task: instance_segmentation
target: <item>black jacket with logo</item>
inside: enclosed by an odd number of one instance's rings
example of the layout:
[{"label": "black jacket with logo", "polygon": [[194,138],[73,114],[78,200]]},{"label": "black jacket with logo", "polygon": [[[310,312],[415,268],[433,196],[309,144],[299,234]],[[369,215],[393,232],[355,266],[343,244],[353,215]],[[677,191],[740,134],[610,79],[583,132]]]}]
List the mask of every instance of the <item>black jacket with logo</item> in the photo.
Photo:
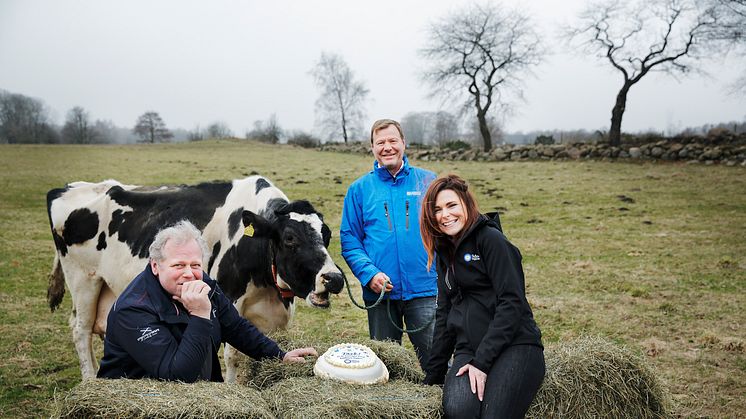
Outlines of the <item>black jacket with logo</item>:
[{"label": "black jacket with logo", "polygon": [[437,245],[438,296],[435,328],[430,358],[426,371],[425,384],[443,384],[451,354],[465,354],[472,357],[471,364],[486,374],[505,347],[513,345],[526,344],[541,346],[541,333],[534,320],[532,312],[525,295],[525,282],[519,250],[508,241],[499,228],[499,223],[480,214],[480,217],[455,245],[455,252],[451,257],[450,252],[453,246]]},{"label": "black jacket with logo", "polygon": [[223,381],[218,353],[221,342],[226,342],[253,358],[275,357],[282,358],[285,354],[276,343],[267,337],[248,321],[240,316],[233,305],[219,288],[216,282],[203,273],[203,280],[211,287],[210,298],[212,306],[210,320],[195,316],[190,316],[184,307],[176,301],[164,290],[149,265],[129,285],[117,300],[108,316],[103,359],[97,376],[104,378],[150,378],[191,382],[198,380]]}]

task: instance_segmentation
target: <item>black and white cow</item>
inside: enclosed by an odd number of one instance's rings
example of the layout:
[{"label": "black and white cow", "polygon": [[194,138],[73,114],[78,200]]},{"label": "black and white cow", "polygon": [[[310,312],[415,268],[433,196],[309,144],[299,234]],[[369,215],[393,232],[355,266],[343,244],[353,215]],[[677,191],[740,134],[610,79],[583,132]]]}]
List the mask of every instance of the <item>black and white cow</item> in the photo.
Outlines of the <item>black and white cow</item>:
[{"label": "black and white cow", "polygon": [[[194,186],[140,187],[109,180],[99,183],[74,182],[61,189],[53,189],[47,193],[48,214],[56,249],[54,267],[49,281],[48,298],[52,311],[61,303],[65,282],[72,295],[73,308],[70,323],[84,379],[95,376],[97,365],[92,347],[92,334],[105,334],[107,314],[116,297],[147,264],[149,247],[158,230],[186,218],[201,230],[211,251],[204,259],[206,272],[217,281],[228,297],[234,300],[239,313],[265,332],[287,327],[294,313],[293,294],[305,299],[314,307],[329,307],[329,293],[340,293],[345,278],[326,250],[332,233],[308,201],[291,201],[264,177],[253,176],[223,183],[205,183]],[[226,346],[227,381],[235,380],[237,361],[234,350]]]}]

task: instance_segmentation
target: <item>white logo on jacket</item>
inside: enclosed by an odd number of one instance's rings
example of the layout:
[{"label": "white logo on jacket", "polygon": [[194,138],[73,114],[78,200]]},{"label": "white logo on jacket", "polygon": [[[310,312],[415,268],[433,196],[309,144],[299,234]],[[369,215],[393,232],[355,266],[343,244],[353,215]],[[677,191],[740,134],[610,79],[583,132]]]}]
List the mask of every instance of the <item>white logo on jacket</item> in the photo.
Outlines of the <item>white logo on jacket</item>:
[{"label": "white logo on jacket", "polygon": [[154,336],[158,333],[160,329],[154,329],[154,330],[149,327],[144,328],[146,329],[140,329],[140,331],[142,335],[138,338],[137,337],[137,341],[142,342]]},{"label": "white logo on jacket", "polygon": [[481,260],[481,257],[479,255],[475,254],[465,253],[463,258],[465,262],[477,261]]}]

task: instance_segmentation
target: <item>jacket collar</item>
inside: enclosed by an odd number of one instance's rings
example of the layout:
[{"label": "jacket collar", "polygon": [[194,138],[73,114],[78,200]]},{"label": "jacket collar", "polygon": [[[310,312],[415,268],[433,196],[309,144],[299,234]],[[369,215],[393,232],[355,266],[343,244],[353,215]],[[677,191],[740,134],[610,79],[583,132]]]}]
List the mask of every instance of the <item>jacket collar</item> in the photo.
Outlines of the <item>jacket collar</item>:
[{"label": "jacket collar", "polygon": [[373,166],[373,172],[377,174],[378,177],[385,181],[391,180],[394,181],[399,178],[404,177],[408,175],[410,171],[410,167],[407,156],[404,154],[402,166],[399,172],[397,174],[395,179],[388,170],[384,167],[380,167],[378,161],[374,161]]},{"label": "jacket collar", "polygon": [[439,239],[436,243],[436,250],[438,255],[442,262],[447,264],[450,251],[456,252],[463,241],[468,237],[472,235],[484,225],[488,223],[489,218],[480,213],[475,223],[465,232],[458,239],[455,243],[448,243],[451,239],[444,237]]}]

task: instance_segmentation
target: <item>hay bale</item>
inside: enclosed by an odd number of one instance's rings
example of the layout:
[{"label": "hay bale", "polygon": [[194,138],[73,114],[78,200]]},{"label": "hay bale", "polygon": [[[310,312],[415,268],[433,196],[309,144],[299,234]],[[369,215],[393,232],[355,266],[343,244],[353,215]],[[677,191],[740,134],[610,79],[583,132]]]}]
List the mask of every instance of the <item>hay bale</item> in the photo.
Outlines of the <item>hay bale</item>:
[{"label": "hay bale", "polygon": [[546,356],[547,371],[544,381],[527,414],[527,418],[590,418],[605,417],[639,419],[668,417],[669,396],[645,360],[631,351],[598,337],[584,337],[568,342],[558,344],[547,349]]},{"label": "hay bale", "polygon": [[90,379],[82,382],[72,389],[62,398],[55,400],[52,418],[78,419],[89,418],[153,418],[158,419],[173,418],[186,419],[209,418],[246,418],[267,419],[274,418],[267,403],[259,392],[244,386],[207,382],[199,382],[192,384],[151,380],[105,379]]},{"label": "hay bale", "polygon": [[390,379],[402,380],[420,384],[424,379],[424,373],[420,367],[416,354],[413,350],[406,349],[403,346],[391,341],[379,341],[368,339],[364,339],[353,342],[369,346],[388,367],[390,375]]},{"label": "hay bale", "polygon": [[[316,358],[309,358],[308,362],[300,364],[286,364],[274,359],[270,359],[258,361],[244,356],[239,363],[237,379],[237,383],[260,389],[264,389],[284,379],[314,376],[313,369]],[[347,342],[361,344],[370,347],[388,368],[390,380],[400,380],[419,383],[423,380],[424,376],[414,352],[394,342],[385,342],[368,339],[343,339]],[[284,349],[312,346],[322,355],[328,348],[341,342],[332,342],[308,336],[301,332],[280,331],[269,335]]]},{"label": "hay bale", "polygon": [[442,417],[441,404],[442,392],[440,387],[419,385],[405,381],[391,381],[385,384],[368,386],[348,384],[331,380],[325,380],[317,378],[290,378],[276,384],[262,392],[269,404],[270,408],[277,418],[289,419],[302,418],[351,418],[356,419],[381,418],[428,419]]},{"label": "hay bale", "polygon": [[[671,399],[644,359],[631,351],[599,337],[585,337],[546,347],[547,375],[527,414],[527,418],[591,418],[602,417],[625,418],[667,418]],[[244,383],[261,389],[275,416],[284,418],[324,417],[357,418],[375,417],[380,418],[437,418],[441,416],[441,387],[418,386],[422,376],[414,353],[394,343],[352,339],[352,342],[368,345],[384,360],[388,349],[394,353],[394,359],[404,353],[407,361],[400,365],[401,360],[386,361],[391,373],[397,371],[399,380],[376,386],[357,386],[313,377],[313,359],[304,364],[282,364],[277,361],[248,361],[241,367]],[[331,344],[327,342],[318,342],[300,335],[281,334],[274,336],[284,348],[307,346],[314,346],[322,354]],[[414,375],[416,370],[418,378],[411,379]]]}]

